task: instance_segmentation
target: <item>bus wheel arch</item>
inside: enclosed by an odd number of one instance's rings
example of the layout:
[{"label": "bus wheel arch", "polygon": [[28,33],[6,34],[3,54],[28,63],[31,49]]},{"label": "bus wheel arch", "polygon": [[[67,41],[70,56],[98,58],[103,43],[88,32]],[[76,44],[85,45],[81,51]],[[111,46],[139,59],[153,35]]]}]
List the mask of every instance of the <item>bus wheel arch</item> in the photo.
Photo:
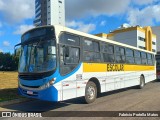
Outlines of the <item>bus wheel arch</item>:
[{"label": "bus wheel arch", "polygon": [[145,85],[145,77],[142,73],[140,76],[139,83],[140,81],[139,85],[139,89],[142,89]]},{"label": "bus wheel arch", "polygon": [[100,84],[97,78],[91,78],[87,83],[85,90],[85,95],[84,99],[85,97],[85,102],[89,104],[95,101],[100,91]]}]

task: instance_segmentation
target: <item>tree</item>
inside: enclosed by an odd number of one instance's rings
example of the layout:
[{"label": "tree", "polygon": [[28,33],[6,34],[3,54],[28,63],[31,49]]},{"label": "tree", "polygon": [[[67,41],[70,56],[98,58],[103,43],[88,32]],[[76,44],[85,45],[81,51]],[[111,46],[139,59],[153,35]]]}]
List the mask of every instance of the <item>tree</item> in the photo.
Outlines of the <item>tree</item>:
[{"label": "tree", "polygon": [[19,57],[12,55],[14,54],[6,53],[0,53],[0,71],[14,71],[18,69],[18,65]]}]

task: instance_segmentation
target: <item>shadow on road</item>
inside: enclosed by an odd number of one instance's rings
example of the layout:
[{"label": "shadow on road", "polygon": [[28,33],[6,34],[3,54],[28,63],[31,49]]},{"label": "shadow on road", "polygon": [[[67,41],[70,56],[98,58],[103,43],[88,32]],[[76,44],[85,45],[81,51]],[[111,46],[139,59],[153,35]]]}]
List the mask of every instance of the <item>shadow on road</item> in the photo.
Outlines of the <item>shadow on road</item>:
[{"label": "shadow on road", "polygon": [[[77,98],[64,101],[60,102],[50,102],[38,100],[30,100],[32,101],[22,103],[16,104],[5,106],[4,106],[1,108],[8,109],[17,111],[32,112],[45,112],[49,111],[53,110],[51,111],[56,111],[60,108],[65,108],[67,106],[74,105],[78,105],[80,104],[82,106],[86,104],[84,101],[84,97],[79,97],[81,98]],[[109,96],[115,94],[117,94],[121,92],[127,91],[131,89],[139,90],[136,88],[138,87],[129,87],[131,88],[126,88],[118,90],[116,90],[108,92],[103,93],[98,96],[100,98],[105,96]],[[152,81],[155,82],[160,82],[158,81]]]},{"label": "shadow on road", "polygon": [[[79,105],[78,104],[84,105],[86,104],[84,100],[84,97],[79,97],[81,98],[77,98],[64,101],[60,102],[52,102],[37,100],[34,99],[28,102],[24,102],[22,103],[16,104],[5,106],[4,106],[1,108],[8,109],[17,111],[32,112],[46,112],[52,110],[54,110],[52,111],[59,109],[57,108],[61,108],[75,104]],[[99,97],[102,97],[110,95],[119,93],[130,89],[132,88],[127,88],[125,89],[117,90],[113,91],[100,94]],[[133,88],[135,87],[131,87]]]},{"label": "shadow on road", "polygon": [[33,112],[34,111],[39,112],[43,112],[53,110],[60,108],[61,108],[74,104],[85,104],[83,97],[79,97],[81,98],[77,98],[64,101],[60,102],[54,102],[44,101],[33,99],[30,101],[17,104],[9,105],[5,106],[1,106],[3,107],[1,108],[8,109],[15,111]]}]

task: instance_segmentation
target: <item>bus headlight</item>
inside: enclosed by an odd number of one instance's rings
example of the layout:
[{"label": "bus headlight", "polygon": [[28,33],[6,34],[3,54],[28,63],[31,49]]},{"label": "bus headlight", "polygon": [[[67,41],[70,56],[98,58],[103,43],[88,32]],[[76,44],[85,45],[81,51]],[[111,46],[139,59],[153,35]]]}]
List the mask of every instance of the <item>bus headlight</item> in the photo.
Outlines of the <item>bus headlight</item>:
[{"label": "bus headlight", "polygon": [[54,78],[48,82],[50,83],[48,84],[53,85],[56,79],[57,78]]},{"label": "bus headlight", "polygon": [[54,78],[52,79],[47,83],[40,87],[40,89],[44,89],[48,88],[52,85],[53,85],[56,79],[57,78]]}]

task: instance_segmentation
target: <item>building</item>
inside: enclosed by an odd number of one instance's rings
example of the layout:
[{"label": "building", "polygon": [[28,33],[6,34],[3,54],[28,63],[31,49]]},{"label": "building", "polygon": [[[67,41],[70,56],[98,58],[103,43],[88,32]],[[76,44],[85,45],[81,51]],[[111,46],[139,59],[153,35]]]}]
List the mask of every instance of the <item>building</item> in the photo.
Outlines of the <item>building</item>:
[{"label": "building", "polygon": [[60,25],[65,26],[65,0],[35,0],[35,15],[34,24],[35,26],[50,25],[58,25],[56,24]]},{"label": "building", "polygon": [[108,34],[103,33],[97,34],[95,35],[97,36],[110,39],[115,41],[130,45],[136,47],[150,51],[156,52],[156,35],[152,33],[152,31],[151,27],[147,26],[148,27],[133,26],[135,27],[129,26],[131,27],[122,26],[122,27],[118,29],[113,31]]},{"label": "building", "polygon": [[156,27],[152,27],[152,30],[155,35],[156,33],[157,39],[156,38],[157,41],[157,45],[156,43],[157,48],[155,49],[157,49],[157,53],[159,53],[160,55],[160,26],[154,26]]}]

